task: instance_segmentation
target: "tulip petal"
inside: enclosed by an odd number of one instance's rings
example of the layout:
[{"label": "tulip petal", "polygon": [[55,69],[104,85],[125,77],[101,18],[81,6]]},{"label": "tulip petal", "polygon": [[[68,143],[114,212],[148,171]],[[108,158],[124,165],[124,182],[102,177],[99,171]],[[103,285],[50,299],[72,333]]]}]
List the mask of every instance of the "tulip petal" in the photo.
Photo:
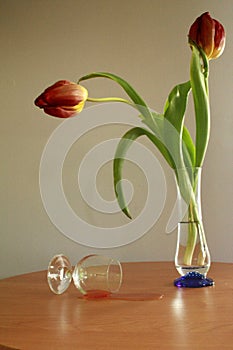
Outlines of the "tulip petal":
[{"label": "tulip petal", "polygon": [[214,21],[210,16],[208,12],[203,14],[200,18],[200,29],[198,37],[198,44],[205,52],[208,58],[209,57],[210,57],[214,49],[214,43],[215,25]]},{"label": "tulip petal", "polygon": [[215,35],[214,39],[215,43],[215,47],[214,49],[211,57],[212,59],[217,58],[223,53],[225,46],[225,32],[224,28],[218,21],[214,20],[215,24]]},{"label": "tulip petal", "polygon": [[51,89],[44,93],[44,101],[48,104],[46,105],[59,106],[72,106],[76,105],[87,98],[87,94],[86,89],[82,87],[75,84],[70,85],[61,86]]},{"label": "tulip petal", "polygon": [[199,26],[199,18],[197,18],[197,20],[191,25],[188,36],[190,37],[188,38],[192,40],[192,41],[197,43],[198,30]]},{"label": "tulip petal", "polygon": [[44,107],[44,112],[49,115],[60,118],[68,118],[78,113],[74,110],[70,110],[59,107],[46,107],[45,109]]}]

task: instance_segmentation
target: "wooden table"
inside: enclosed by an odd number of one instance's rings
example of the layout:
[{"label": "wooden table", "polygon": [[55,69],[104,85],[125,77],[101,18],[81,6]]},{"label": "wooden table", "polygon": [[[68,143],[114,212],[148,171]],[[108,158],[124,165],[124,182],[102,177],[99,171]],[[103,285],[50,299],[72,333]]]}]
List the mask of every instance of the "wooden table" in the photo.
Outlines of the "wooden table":
[{"label": "wooden table", "polygon": [[46,278],[46,271],[36,272],[9,278],[0,281],[0,343],[3,350],[7,347],[26,350],[80,349],[84,350],[93,349],[112,350],[151,349],[197,349],[201,350],[212,349],[220,350],[225,349],[233,349],[233,264],[219,263],[213,263],[209,274],[215,281],[215,286],[196,289],[179,289],[173,286],[173,280],[178,277],[174,267],[173,263],[164,262],[146,263],[123,263],[124,278],[121,293],[135,292],[139,293],[147,291],[164,294],[162,299],[139,301],[112,300],[108,299],[94,300],[84,300],[72,284],[67,292],[62,295],[54,295],[48,288]]}]

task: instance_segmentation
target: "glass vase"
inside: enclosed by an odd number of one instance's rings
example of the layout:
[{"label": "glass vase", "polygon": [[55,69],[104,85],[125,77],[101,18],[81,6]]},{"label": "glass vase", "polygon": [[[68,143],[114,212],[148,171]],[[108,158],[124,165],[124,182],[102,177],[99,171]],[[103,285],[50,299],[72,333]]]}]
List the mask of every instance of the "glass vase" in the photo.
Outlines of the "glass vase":
[{"label": "glass vase", "polygon": [[210,267],[211,261],[204,228],[202,220],[201,199],[201,168],[183,168],[176,171],[176,180],[178,196],[178,211],[179,219],[177,231],[177,243],[175,257],[175,266],[180,275],[183,276],[189,273],[199,273],[205,277]]}]

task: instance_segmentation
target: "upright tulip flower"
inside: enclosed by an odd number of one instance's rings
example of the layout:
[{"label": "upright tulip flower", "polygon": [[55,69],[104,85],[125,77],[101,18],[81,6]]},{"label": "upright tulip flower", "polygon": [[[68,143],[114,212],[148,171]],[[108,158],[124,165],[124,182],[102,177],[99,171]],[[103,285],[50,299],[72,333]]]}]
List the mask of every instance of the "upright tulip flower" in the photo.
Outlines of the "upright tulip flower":
[{"label": "upright tulip flower", "polygon": [[72,82],[65,80],[61,80],[46,89],[40,96],[35,99],[35,105],[43,109],[45,113],[56,117],[63,118],[67,118],[81,112],[88,97],[88,93],[86,89],[82,86]]},{"label": "upright tulip flower", "polygon": [[224,28],[221,23],[216,20],[211,18],[209,12],[205,12],[199,17],[195,21],[192,25],[189,32],[189,39],[197,45],[203,49],[208,59],[212,59],[217,58],[221,55],[224,49],[225,45],[225,32]]}]

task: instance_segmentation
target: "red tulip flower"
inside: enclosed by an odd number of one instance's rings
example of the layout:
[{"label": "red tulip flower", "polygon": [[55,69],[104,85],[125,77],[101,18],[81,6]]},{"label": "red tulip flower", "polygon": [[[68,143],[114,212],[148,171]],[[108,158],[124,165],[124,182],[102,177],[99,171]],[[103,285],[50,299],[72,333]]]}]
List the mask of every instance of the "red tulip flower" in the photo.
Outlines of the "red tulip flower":
[{"label": "red tulip flower", "polygon": [[224,49],[225,45],[225,32],[224,28],[221,23],[216,20],[211,18],[209,12],[205,12],[199,17],[195,21],[190,28],[189,35],[189,39],[203,49],[208,59],[213,59],[219,57],[222,53]]},{"label": "red tulip flower", "polygon": [[56,117],[63,118],[67,118],[81,112],[88,97],[88,93],[86,89],[80,85],[66,80],[61,80],[46,89],[40,96],[35,99],[35,105],[43,109],[45,113]]}]

